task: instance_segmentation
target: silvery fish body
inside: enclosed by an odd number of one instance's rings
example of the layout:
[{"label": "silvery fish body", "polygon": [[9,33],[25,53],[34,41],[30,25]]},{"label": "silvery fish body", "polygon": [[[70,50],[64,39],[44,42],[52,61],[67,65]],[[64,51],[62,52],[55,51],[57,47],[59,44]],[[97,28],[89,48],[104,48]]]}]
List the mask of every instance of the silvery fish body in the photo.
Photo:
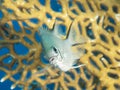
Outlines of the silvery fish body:
[{"label": "silvery fish body", "polygon": [[[74,63],[75,65],[78,59],[79,60],[81,56],[85,53],[85,50],[83,48],[77,47],[75,46],[85,43],[86,41],[83,37],[79,35],[79,39],[77,41],[76,38],[75,39],[77,33],[76,30],[73,29],[73,25],[71,26],[68,37],[65,40],[60,38],[58,33],[58,29],[63,29],[58,25],[60,24],[55,24],[54,28],[53,30],[49,30],[46,28],[41,27],[39,28],[41,40],[41,43],[43,48],[44,54],[47,60],[49,60],[50,64],[52,64],[60,69],[65,72],[69,70],[73,67]],[[74,48],[72,51],[72,47],[76,47],[75,51]]]}]

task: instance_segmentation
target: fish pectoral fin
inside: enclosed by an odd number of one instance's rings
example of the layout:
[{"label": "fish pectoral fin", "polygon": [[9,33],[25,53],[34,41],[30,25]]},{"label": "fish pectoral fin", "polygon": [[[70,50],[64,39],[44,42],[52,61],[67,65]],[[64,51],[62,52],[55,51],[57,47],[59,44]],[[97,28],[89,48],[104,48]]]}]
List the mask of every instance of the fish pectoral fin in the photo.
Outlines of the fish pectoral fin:
[{"label": "fish pectoral fin", "polygon": [[77,28],[76,27],[77,24],[75,23],[76,22],[72,23],[69,31],[67,37],[69,41],[73,44],[80,43],[78,44],[82,44],[88,41],[87,40],[86,38],[81,35],[83,34],[80,34],[80,30]]},{"label": "fish pectoral fin", "polygon": [[83,64],[76,66],[72,66],[72,69],[78,68],[86,65],[84,64]]},{"label": "fish pectoral fin", "polygon": [[54,35],[58,35],[58,29],[61,29],[59,24],[58,24],[56,20],[53,27],[53,30],[54,28],[53,33]]},{"label": "fish pectoral fin", "polygon": [[77,35],[73,37],[75,38],[74,39],[72,38],[69,39],[70,43],[71,41],[72,46],[80,45],[84,45],[87,41],[87,39],[81,35]]}]

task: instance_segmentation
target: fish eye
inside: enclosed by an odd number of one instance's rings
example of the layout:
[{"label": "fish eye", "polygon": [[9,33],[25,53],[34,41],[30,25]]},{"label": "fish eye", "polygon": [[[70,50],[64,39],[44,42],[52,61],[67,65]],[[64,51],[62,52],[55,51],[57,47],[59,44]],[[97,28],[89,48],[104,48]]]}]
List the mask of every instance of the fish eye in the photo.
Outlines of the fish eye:
[{"label": "fish eye", "polygon": [[53,47],[53,51],[56,53],[58,53],[58,51],[56,47]]}]

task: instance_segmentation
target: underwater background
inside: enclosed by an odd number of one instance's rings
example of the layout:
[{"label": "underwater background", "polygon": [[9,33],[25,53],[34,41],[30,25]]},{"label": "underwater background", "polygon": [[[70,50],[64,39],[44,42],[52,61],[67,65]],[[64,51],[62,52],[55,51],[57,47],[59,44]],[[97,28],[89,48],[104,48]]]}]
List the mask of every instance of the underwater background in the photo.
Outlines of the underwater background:
[{"label": "underwater background", "polygon": [[[120,43],[120,0],[0,0],[0,82],[0,90],[12,90],[10,89],[19,90],[120,90]],[[60,26],[62,28],[57,35],[62,40],[66,40],[72,23],[74,23],[74,28],[77,33],[75,37],[78,40],[80,40],[79,35],[82,35],[86,40],[86,44],[79,46],[85,49],[85,53],[79,60],[77,64],[85,64],[85,67],[76,68],[71,70],[67,72],[61,72],[58,68],[48,67],[49,63],[43,56],[42,51],[41,40],[38,28],[42,26],[45,28],[53,29],[54,25],[56,21]]]}]

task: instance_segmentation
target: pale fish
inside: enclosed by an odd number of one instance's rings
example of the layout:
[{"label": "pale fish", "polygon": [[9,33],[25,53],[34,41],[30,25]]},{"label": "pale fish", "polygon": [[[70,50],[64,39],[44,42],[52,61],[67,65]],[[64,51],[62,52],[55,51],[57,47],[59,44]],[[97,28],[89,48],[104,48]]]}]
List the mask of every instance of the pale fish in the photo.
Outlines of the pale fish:
[{"label": "pale fish", "polygon": [[81,47],[80,46],[80,45],[84,45],[85,42],[86,44],[86,39],[82,36],[81,36],[79,31],[75,30],[74,30],[73,26],[74,26],[73,24],[71,25],[70,30],[68,34],[67,39],[62,39],[59,37],[57,37],[61,35],[58,33],[58,29],[63,29],[60,26],[60,24],[55,23],[53,30],[50,30],[46,28],[41,27],[39,28],[41,40],[41,42],[43,49],[44,54],[46,59],[49,60],[50,64],[51,64],[56,67],[57,67],[61,70],[65,72],[73,68],[77,68],[85,65],[83,64],[76,66],[74,66],[81,57],[85,52],[85,49]]}]

